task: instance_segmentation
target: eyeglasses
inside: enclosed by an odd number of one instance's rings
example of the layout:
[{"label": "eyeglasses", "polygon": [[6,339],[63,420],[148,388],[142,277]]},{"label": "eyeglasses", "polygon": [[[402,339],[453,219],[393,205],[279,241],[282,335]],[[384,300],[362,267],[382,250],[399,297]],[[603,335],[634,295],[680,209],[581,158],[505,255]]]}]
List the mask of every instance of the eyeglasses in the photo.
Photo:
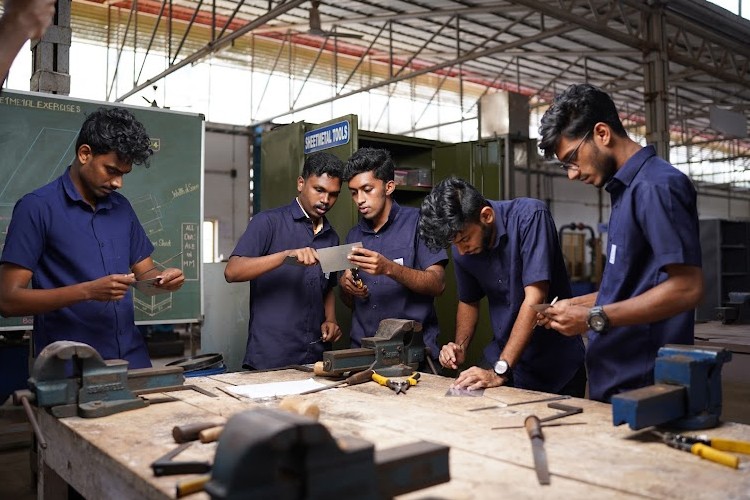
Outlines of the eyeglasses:
[{"label": "eyeglasses", "polygon": [[578,151],[582,145],[587,139],[591,131],[589,130],[571,153],[567,156],[566,160],[562,161],[559,167],[566,171],[572,170],[573,171],[577,171],[581,168],[574,162],[576,160]]}]

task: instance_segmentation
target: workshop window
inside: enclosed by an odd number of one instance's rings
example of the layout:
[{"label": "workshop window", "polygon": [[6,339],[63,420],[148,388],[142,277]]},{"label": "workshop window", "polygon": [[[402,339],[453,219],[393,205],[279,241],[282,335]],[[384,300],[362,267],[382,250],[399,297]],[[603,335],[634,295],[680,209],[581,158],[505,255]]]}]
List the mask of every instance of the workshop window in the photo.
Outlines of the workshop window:
[{"label": "workshop window", "polygon": [[219,262],[218,253],[218,226],[219,224],[217,219],[208,219],[203,221],[203,235],[202,237],[203,263],[210,263]]}]

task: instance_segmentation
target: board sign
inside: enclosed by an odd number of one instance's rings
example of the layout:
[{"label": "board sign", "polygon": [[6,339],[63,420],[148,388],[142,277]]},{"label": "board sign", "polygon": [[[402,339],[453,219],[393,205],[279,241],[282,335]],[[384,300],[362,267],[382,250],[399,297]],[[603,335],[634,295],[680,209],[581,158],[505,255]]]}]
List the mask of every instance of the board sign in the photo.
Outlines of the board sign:
[{"label": "board sign", "polygon": [[350,125],[349,121],[341,121],[304,133],[304,154],[308,154],[319,151],[343,145],[348,143],[350,139]]}]

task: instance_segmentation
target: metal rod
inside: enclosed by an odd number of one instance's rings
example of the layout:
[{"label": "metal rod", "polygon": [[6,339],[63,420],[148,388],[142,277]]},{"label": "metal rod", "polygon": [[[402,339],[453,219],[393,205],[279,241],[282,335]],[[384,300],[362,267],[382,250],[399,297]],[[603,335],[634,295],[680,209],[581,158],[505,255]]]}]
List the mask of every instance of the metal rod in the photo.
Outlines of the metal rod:
[{"label": "metal rod", "polygon": [[21,397],[20,399],[28,418],[31,425],[34,433],[37,439],[38,444],[42,449],[46,449],[48,445],[42,433],[35,415],[32,409],[27,397]]}]

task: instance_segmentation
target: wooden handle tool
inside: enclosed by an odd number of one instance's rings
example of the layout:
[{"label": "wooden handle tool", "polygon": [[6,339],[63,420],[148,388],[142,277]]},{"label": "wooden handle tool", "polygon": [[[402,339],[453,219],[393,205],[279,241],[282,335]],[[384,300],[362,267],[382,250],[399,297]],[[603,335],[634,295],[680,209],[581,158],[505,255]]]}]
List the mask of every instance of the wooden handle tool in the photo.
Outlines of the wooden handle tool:
[{"label": "wooden handle tool", "polygon": [[200,431],[221,425],[223,425],[217,422],[196,422],[194,423],[174,426],[172,432],[173,437],[176,443],[183,443],[198,440]]}]

